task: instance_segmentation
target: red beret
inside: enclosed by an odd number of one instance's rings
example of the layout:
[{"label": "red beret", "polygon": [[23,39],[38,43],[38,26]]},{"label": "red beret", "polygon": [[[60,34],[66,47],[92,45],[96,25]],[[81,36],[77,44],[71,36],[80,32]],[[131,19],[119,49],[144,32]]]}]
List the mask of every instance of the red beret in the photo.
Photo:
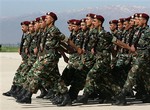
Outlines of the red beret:
[{"label": "red beret", "polygon": [[136,13],[135,12],[134,17],[139,17],[140,13]]},{"label": "red beret", "polygon": [[40,21],[40,17],[37,17],[35,21],[35,22],[39,22]]},{"label": "red beret", "polygon": [[123,23],[124,22],[124,18],[120,18],[118,21],[118,23]]},{"label": "red beret", "polygon": [[130,21],[131,17],[127,17],[129,18],[124,18],[124,21]]},{"label": "red beret", "polygon": [[44,15],[45,16],[41,16],[40,19],[41,20],[45,21],[46,16]]},{"label": "red beret", "polygon": [[147,21],[149,19],[149,15],[145,13],[141,13],[140,15],[139,13],[139,17],[145,18]]},{"label": "red beret", "polygon": [[31,23],[28,21],[24,21],[20,23],[22,24],[20,25],[26,25],[27,26]]},{"label": "red beret", "polygon": [[108,24],[116,24],[117,26],[118,20],[112,20],[108,22],[110,23]]},{"label": "red beret", "polygon": [[89,13],[85,16],[88,17],[94,18],[94,15],[96,14]]},{"label": "red beret", "polygon": [[86,20],[86,18],[82,18],[81,21],[81,22],[85,22]]},{"label": "red beret", "polygon": [[30,21],[30,24],[34,25],[35,23],[34,19],[33,21]]},{"label": "red beret", "polygon": [[76,25],[80,25],[81,21],[79,20],[73,20],[72,24]]},{"label": "red beret", "polygon": [[52,12],[48,12],[47,14],[46,12],[46,15],[50,15],[55,21],[58,19],[56,14]]},{"label": "red beret", "polygon": [[67,21],[68,24],[72,24],[75,19],[71,19]]},{"label": "red beret", "polygon": [[133,15],[129,17],[131,18],[129,19],[134,19],[134,15]]},{"label": "red beret", "polygon": [[104,21],[104,17],[100,15],[96,15],[93,17],[99,20],[103,23]]}]

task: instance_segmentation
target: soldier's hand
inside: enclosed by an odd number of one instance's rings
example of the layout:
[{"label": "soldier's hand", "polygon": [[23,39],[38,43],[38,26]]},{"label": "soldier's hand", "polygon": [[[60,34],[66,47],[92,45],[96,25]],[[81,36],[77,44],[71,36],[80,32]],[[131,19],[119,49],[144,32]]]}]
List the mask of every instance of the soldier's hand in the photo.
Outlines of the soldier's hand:
[{"label": "soldier's hand", "polygon": [[37,46],[35,49],[34,47],[34,54],[36,55],[38,52]]},{"label": "soldier's hand", "polygon": [[134,53],[136,50],[133,44],[130,49],[130,51]]},{"label": "soldier's hand", "polygon": [[27,55],[28,53],[28,49],[26,47],[25,52]]},{"label": "soldier's hand", "polygon": [[85,53],[85,49],[83,47],[82,49],[83,53]]},{"label": "soldier's hand", "polygon": [[94,48],[92,48],[91,51],[92,54],[95,54]]},{"label": "soldier's hand", "polygon": [[78,47],[77,52],[79,55],[83,53],[82,49],[80,47],[79,49]]}]

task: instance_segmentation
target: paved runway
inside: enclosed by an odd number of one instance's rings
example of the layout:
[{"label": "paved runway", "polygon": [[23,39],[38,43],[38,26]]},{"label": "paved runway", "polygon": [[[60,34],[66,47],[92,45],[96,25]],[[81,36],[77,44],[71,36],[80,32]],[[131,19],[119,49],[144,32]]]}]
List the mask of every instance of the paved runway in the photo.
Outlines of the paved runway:
[{"label": "paved runway", "polygon": [[[127,106],[113,106],[110,104],[97,104],[99,103],[85,105],[77,104],[76,104],[72,106],[62,107],[58,107],[54,105],[53,106],[49,100],[36,99],[35,97],[40,93],[38,92],[37,94],[33,95],[32,102],[32,104],[20,104],[16,103],[14,98],[10,97],[6,97],[1,94],[9,90],[12,83],[12,80],[14,76],[16,70],[21,62],[21,57],[17,54],[19,53],[0,53],[0,110],[23,110],[27,109],[30,110],[150,110],[150,104],[144,104],[139,101],[129,102],[129,105]],[[63,59],[60,59],[59,65],[59,69],[61,73],[62,71],[66,65],[67,64],[63,62]]]}]

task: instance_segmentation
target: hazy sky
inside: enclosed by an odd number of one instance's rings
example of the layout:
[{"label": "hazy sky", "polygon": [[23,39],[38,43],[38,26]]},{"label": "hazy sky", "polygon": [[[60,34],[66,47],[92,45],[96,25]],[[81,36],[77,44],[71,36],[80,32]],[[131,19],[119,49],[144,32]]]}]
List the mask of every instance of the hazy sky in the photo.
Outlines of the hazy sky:
[{"label": "hazy sky", "polygon": [[0,17],[4,17],[19,16],[25,14],[38,12],[40,11],[45,12],[49,11],[53,11],[58,13],[59,12],[64,12],[68,10],[81,9],[81,8],[96,7],[106,6],[113,5],[121,5],[140,6],[149,7],[150,5],[150,0],[0,0]]}]

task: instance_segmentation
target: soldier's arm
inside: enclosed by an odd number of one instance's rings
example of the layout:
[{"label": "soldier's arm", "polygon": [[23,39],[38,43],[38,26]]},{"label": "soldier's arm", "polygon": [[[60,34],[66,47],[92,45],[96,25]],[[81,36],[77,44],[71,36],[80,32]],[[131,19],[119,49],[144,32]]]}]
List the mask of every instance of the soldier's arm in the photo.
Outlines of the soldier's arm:
[{"label": "soldier's arm", "polygon": [[114,37],[113,36],[112,42],[117,45],[121,47],[129,50],[132,51],[131,47],[130,46],[126,44]]},{"label": "soldier's arm", "polygon": [[63,34],[61,34],[61,41],[64,42],[68,43],[68,44],[78,52],[78,54],[82,54],[82,49],[76,46],[71,39],[70,39]]}]

